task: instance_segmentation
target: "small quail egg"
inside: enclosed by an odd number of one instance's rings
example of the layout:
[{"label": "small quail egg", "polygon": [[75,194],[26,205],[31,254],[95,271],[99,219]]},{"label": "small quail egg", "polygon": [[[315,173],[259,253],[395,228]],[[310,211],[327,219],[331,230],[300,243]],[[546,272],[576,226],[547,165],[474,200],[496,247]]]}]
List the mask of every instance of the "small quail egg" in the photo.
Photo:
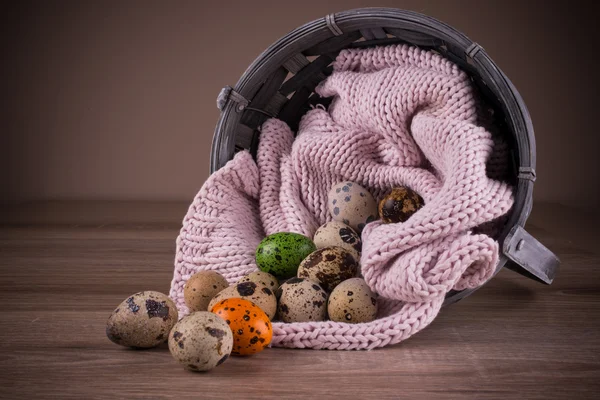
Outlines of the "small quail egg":
[{"label": "small quail egg", "polygon": [[355,277],[358,271],[358,262],[351,253],[340,247],[333,246],[320,249],[310,254],[300,265],[298,269],[298,277],[302,278],[306,278],[317,283],[324,289],[329,292],[337,285],[344,280]]},{"label": "small quail egg", "polygon": [[303,235],[292,232],[278,232],[265,237],[258,245],[255,255],[256,264],[260,270],[271,274],[280,279],[284,279],[292,277],[296,274],[298,266],[303,259],[316,248],[311,239]]},{"label": "small quail egg", "polygon": [[264,285],[253,282],[240,282],[223,290],[214,297],[209,304],[208,309],[209,310],[213,309],[214,305],[223,300],[230,298],[240,298],[248,300],[255,304],[265,312],[270,319],[274,318],[277,308],[277,300],[273,291]]},{"label": "small quail egg", "polygon": [[392,223],[405,222],[424,205],[424,200],[417,192],[407,187],[399,187],[394,189],[379,202],[379,214],[383,223]]},{"label": "small quail egg", "polygon": [[185,303],[190,311],[206,311],[210,301],[215,295],[229,286],[227,280],[219,273],[215,271],[200,271],[189,278],[186,283],[183,290]]},{"label": "small quail egg", "polygon": [[241,278],[238,282],[253,282],[264,285],[273,291],[276,291],[279,287],[279,283],[277,278],[271,274],[259,270],[252,272],[245,276]]},{"label": "small quail egg", "polygon": [[328,310],[329,318],[333,321],[351,323],[361,323],[373,321],[376,317],[377,313],[377,297],[371,290],[364,280],[360,278],[352,278],[342,282],[334,288],[330,295],[328,302]]},{"label": "small quail egg", "polygon": [[206,311],[198,311],[185,316],[174,326],[169,335],[168,341],[169,349],[174,359],[190,371],[208,371],[225,362],[231,353],[233,345],[233,336],[231,330],[225,321],[214,314]]},{"label": "small quail egg", "polygon": [[327,317],[327,300],[328,294],[321,286],[314,282],[301,278],[292,278],[281,286],[281,296],[278,309],[279,315],[284,322],[295,322],[324,321]]},{"label": "small quail egg", "polygon": [[339,246],[352,253],[356,260],[360,260],[361,245],[362,245],[360,237],[350,226],[338,221],[330,221],[317,229],[314,236],[313,241],[318,249],[326,247]]},{"label": "small quail egg", "polygon": [[328,194],[328,208],[333,220],[339,221],[353,228],[356,232],[361,233],[366,224],[377,219],[377,203],[370,192],[358,184],[353,182],[345,181],[337,184],[332,187]]},{"label": "small quail egg", "polygon": [[138,348],[147,348],[154,347],[166,341],[170,330],[178,319],[178,313],[175,303],[165,294],[154,291],[144,291],[132,295],[122,302],[112,313],[108,319],[106,329],[106,335],[113,342],[122,346]]},{"label": "small quail egg", "polygon": [[234,341],[233,346],[232,355],[241,356],[253,355],[264,350],[270,345],[272,338],[272,326],[268,317],[258,306],[250,301],[239,298],[230,298],[221,301],[215,304],[211,311],[226,322],[231,329]]}]

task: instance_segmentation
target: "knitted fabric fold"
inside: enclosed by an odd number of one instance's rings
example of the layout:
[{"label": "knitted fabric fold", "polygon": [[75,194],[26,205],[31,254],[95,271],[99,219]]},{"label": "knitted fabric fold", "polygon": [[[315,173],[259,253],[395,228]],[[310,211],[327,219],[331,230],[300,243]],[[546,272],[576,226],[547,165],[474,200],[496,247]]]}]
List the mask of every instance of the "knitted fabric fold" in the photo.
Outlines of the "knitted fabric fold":
[{"label": "knitted fabric fold", "polygon": [[206,269],[219,270],[231,284],[256,268],[254,251],[265,235],[284,231],[301,233],[311,238],[319,226],[331,220],[327,207],[327,194],[332,185],[344,180],[354,181],[368,189],[378,201],[394,186],[409,186],[423,197],[425,205],[404,223],[385,224],[379,221],[367,224],[362,233],[361,272],[366,282],[379,297],[379,312],[376,320],[368,323],[352,324],[329,321],[298,323],[273,322],[272,346],[321,349],[370,349],[400,342],[429,325],[438,313],[448,291],[479,287],[492,276],[499,257],[499,245],[491,235],[513,205],[512,188],[500,179],[507,170],[505,143],[484,125],[468,76],[455,65],[437,54],[405,45],[343,50],[333,63],[334,72],[314,89],[322,97],[334,97],[329,109],[314,108],[303,116],[296,136],[283,121],[271,117],[262,126],[256,162],[247,151],[240,152],[224,167],[209,177],[190,206],[177,241],[177,252],[170,296],[176,301],[181,317],[189,312],[183,300],[183,284],[194,272]]}]

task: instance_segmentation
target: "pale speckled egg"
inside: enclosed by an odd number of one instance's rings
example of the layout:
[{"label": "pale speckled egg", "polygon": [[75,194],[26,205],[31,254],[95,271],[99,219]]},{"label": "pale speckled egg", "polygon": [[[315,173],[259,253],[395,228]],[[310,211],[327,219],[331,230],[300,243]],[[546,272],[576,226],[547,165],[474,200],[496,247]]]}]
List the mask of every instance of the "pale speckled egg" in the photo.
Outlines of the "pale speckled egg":
[{"label": "pale speckled egg", "polygon": [[[275,292],[275,293],[278,303],[280,299],[282,292],[282,286],[292,280],[298,279],[295,275],[294,277],[288,278],[282,281],[281,282],[279,288]],[[281,320],[280,312],[279,307],[277,307],[277,311],[273,319],[274,320]]]},{"label": "pale speckled egg", "polygon": [[223,300],[231,298],[240,298],[248,300],[255,304],[265,312],[270,319],[273,319],[277,310],[277,300],[274,291],[264,285],[253,282],[240,282],[225,289],[216,295],[210,302],[207,310],[212,310],[215,304]]},{"label": "pale speckled egg", "polygon": [[292,278],[282,285],[280,289],[281,293],[279,303],[278,314],[283,322],[297,322],[324,321],[327,317],[327,292],[318,284],[309,280],[301,278]]},{"label": "pale speckled egg", "polygon": [[280,298],[282,293],[281,287],[286,283],[290,281],[291,280],[298,278],[296,277],[297,276],[286,279],[282,281],[281,282],[280,286],[279,286],[278,290],[275,291],[275,294],[278,301],[279,301]]},{"label": "pale speckled egg", "polygon": [[206,311],[210,302],[214,296],[229,286],[227,280],[219,273],[215,271],[200,271],[189,278],[186,283],[183,290],[185,303],[190,311]]},{"label": "pale speckled egg", "polygon": [[359,266],[357,261],[351,253],[340,247],[333,246],[316,250],[307,257],[300,265],[298,269],[298,277],[308,279],[317,283],[324,289],[329,292],[337,285],[344,280],[355,277],[358,271]]},{"label": "pale speckled egg", "polygon": [[328,313],[330,320],[338,322],[355,323],[363,323],[373,321],[376,317],[378,308],[377,297],[372,291],[364,280],[360,278],[352,278],[342,282],[334,288],[329,297],[328,302]]},{"label": "pale speckled egg", "polygon": [[213,313],[205,311],[198,311],[185,316],[174,326],[169,335],[168,342],[169,349],[174,359],[190,371],[208,371],[225,362],[231,353],[233,346],[233,334],[226,322]]},{"label": "pale speckled egg", "polygon": [[341,247],[352,253],[357,261],[360,260],[360,255],[362,243],[360,237],[356,231],[349,226],[339,221],[331,221],[318,228],[314,235],[313,241],[318,249],[327,247],[336,246]]},{"label": "pale speckled egg", "polygon": [[106,335],[112,342],[126,347],[143,348],[149,348],[154,347],[166,341],[170,331],[178,319],[178,313],[175,303],[165,294],[155,291],[144,291],[133,294],[122,302],[113,312],[108,319],[106,329]]},{"label": "pale speckled egg", "polygon": [[248,274],[241,278],[238,282],[253,282],[264,285],[273,291],[276,291],[279,287],[279,282],[277,278],[273,275],[263,271],[255,271]]},{"label": "pale speckled egg", "polygon": [[328,193],[328,210],[333,220],[342,222],[355,230],[356,232],[361,233],[366,224],[376,220],[378,215],[378,205],[371,193],[363,187],[354,182],[344,181],[333,186]]}]

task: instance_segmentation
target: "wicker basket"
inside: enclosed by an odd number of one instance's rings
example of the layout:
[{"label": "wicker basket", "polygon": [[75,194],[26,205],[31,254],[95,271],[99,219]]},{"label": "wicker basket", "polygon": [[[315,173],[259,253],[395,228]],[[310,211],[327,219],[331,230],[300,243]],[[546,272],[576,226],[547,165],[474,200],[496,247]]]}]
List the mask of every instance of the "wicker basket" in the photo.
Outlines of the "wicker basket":
[{"label": "wicker basket", "polygon": [[[211,173],[222,167],[240,150],[247,149],[255,156],[260,138],[259,128],[266,119],[273,117],[283,120],[295,131],[302,116],[313,106],[328,101],[313,93],[315,86],[331,73],[331,64],[341,49],[403,43],[438,52],[468,73],[480,95],[511,134],[507,139],[511,147],[513,185],[515,189],[515,203],[507,224],[498,238],[502,251],[495,273],[505,266],[533,279],[550,285],[560,264],[557,257],[523,229],[532,208],[532,193],[535,180],[535,143],[533,126],[525,104],[514,86],[486,53],[482,47],[451,27],[431,17],[410,11],[386,8],[362,8],[331,14],[308,23],[292,31],[264,51],[249,67],[234,87],[225,86],[216,102],[221,112],[213,139],[211,158]],[[448,293],[445,304],[453,303],[472,293],[475,289]]]}]

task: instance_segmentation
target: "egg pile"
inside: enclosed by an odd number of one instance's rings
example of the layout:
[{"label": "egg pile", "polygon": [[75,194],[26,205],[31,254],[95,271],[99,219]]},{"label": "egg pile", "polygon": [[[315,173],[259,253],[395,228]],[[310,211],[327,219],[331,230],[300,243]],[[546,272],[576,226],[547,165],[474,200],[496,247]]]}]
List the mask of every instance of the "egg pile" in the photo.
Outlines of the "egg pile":
[{"label": "egg pile", "polygon": [[[377,317],[378,297],[361,277],[360,262],[362,247],[361,234],[367,224],[379,220],[383,223],[404,223],[424,205],[423,199],[409,187],[395,187],[378,202],[369,191],[356,182],[343,181],[332,186],[328,194],[328,209],[331,220],[317,229],[312,239],[295,233],[280,232],[267,236],[258,246],[256,254],[257,267],[262,271],[274,273],[283,282],[276,291],[277,307],[276,319],[287,323],[321,321],[328,320],[347,323],[364,323],[372,321]],[[283,260],[284,267],[272,268]]]},{"label": "egg pile", "polygon": [[423,198],[407,186],[394,188],[377,203],[372,194],[356,182],[343,181],[333,186],[328,195],[328,209],[332,220],[318,228],[312,238],[293,232],[278,232],[265,237],[257,247],[255,257],[258,270],[245,275],[231,284],[218,271],[201,271],[189,276],[183,290],[184,301],[191,313],[180,319],[174,302],[165,294],[154,291],[139,292],[128,297],[113,312],[107,320],[106,335],[114,344],[135,348],[152,348],[166,342],[173,358],[186,369],[192,371],[208,371],[222,364],[231,356],[252,356],[269,347],[272,339],[272,320],[288,323],[300,322],[333,321],[354,324],[371,322],[378,316],[378,297],[361,277],[360,262],[362,246],[361,233],[366,225],[377,220],[383,223],[404,223],[424,205]]},{"label": "egg pile", "polygon": [[271,322],[277,310],[277,300],[274,292],[279,289],[279,281],[272,275],[262,271],[256,271],[244,276],[230,286],[224,276],[215,271],[200,271],[190,276],[184,285],[183,296],[190,313],[180,319],[175,303],[165,294],[153,291],[139,292],[125,299],[113,312],[107,321],[106,334],[113,343],[130,348],[152,348],[166,342],[173,358],[187,370],[199,372],[208,371],[222,364],[231,356],[249,356],[261,352],[270,345],[273,333]]}]

